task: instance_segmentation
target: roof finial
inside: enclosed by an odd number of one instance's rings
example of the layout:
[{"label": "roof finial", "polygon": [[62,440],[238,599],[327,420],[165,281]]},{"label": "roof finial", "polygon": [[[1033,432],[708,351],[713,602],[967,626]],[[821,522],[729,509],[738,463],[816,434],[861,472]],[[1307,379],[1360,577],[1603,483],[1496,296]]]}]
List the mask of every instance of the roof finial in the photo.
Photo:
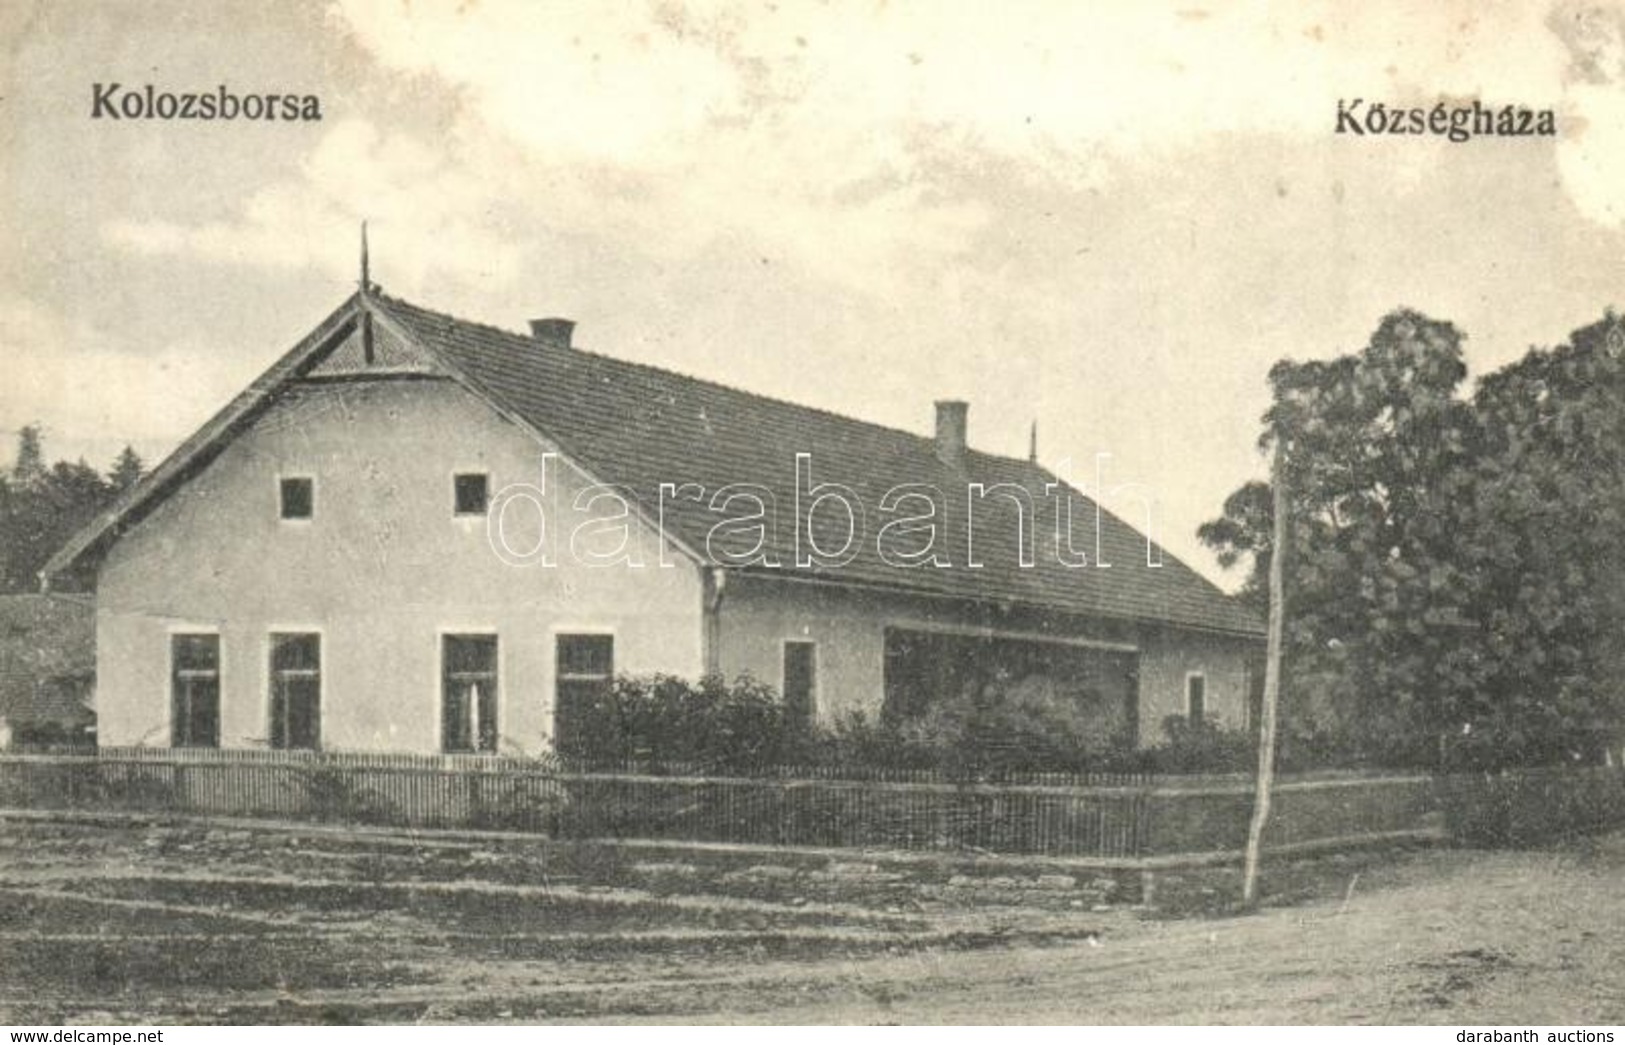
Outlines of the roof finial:
[{"label": "roof finial", "polygon": [[1038,428],[1036,418],[1031,422],[1029,446],[1029,462],[1036,464],[1038,459]]},{"label": "roof finial", "polygon": [[367,223],[365,219],[361,222],[360,286],[360,290],[363,296],[369,295],[371,288],[369,270],[369,263],[367,229]]}]

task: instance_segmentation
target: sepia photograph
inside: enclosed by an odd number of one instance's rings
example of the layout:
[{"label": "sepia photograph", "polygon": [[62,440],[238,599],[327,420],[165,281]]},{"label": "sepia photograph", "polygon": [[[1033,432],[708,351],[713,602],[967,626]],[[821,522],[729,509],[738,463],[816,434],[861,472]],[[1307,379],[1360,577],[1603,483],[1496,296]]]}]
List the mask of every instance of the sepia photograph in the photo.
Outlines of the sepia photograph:
[{"label": "sepia photograph", "polygon": [[1625,4],[1617,0],[966,3],[917,0],[0,0],[0,1016],[14,1042],[163,1042],[166,1029],[311,1025],[1094,1026],[1139,1041],[1167,1026],[1424,1028],[1438,1041],[1608,1043],[1625,1020],[1625,254]]}]

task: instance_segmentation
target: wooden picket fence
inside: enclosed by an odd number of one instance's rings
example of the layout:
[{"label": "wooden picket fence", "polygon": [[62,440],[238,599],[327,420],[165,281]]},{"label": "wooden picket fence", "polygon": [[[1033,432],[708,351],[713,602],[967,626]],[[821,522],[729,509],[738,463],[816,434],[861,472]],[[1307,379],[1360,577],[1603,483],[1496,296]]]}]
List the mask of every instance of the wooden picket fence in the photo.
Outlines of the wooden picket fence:
[{"label": "wooden picket fence", "polygon": [[[206,814],[430,828],[467,828],[541,832],[568,838],[612,838],[1114,858],[1228,851],[1239,847],[1253,799],[1246,781],[1164,782],[1142,774],[1024,774],[989,780],[950,780],[930,771],[771,766],[749,776],[708,773],[693,767],[623,767],[614,771],[575,772],[550,761],[507,757],[123,748],[82,755],[0,755],[0,807]],[[1283,844],[1390,835],[1424,829],[1437,814],[1431,777],[1404,777],[1287,781],[1277,790],[1273,841]]]}]

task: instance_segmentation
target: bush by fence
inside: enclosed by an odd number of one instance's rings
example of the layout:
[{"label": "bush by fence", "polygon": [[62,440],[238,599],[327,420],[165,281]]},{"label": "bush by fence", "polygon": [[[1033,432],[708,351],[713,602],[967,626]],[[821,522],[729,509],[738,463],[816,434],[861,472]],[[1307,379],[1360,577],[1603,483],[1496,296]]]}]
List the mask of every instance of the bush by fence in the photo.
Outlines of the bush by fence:
[{"label": "bush by fence", "polygon": [[618,676],[606,684],[581,693],[560,713],[559,750],[564,758],[577,764],[617,765],[632,761],[695,764],[734,769],[780,763],[796,759],[813,739],[814,726],[790,716],[772,688],[746,675],[729,682],[718,675],[706,675],[695,683],[675,675]]},{"label": "bush by fence", "polygon": [[[1437,803],[1433,780],[1427,776],[1398,775],[1373,777],[1279,778],[1273,791],[1266,845],[1274,847],[1320,842],[1335,838],[1372,838],[1426,830],[1437,827]],[[1231,783],[1208,782],[1197,786],[1156,788],[1160,800],[1148,832],[1147,851],[1158,854],[1233,851],[1243,846],[1254,805],[1254,786],[1251,780],[1239,779]]]},{"label": "bush by fence", "polygon": [[1258,753],[1254,738],[1247,732],[1227,729],[1209,720],[1193,722],[1185,715],[1170,715],[1162,721],[1163,744],[1137,754],[1141,763],[1148,769],[1167,774],[1222,773],[1249,772],[1256,767]]},{"label": "bush by fence", "polygon": [[1084,736],[1067,720],[1042,703],[1016,701],[993,689],[938,702],[925,717],[847,715],[830,724],[815,722],[788,709],[772,688],[746,675],[728,681],[713,674],[694,682],[670,675],[622,676],[574,700],[560,721],[559,752],[572,764],[597,768],[634,762],[699,765],[712,772],[759,774],[761,768],[779,765],[858,766],[879,770],[932,770],[963,780],[991,773],[1131,771],[1144,768],[1129,744],[1105,745]]},{"label": "bush by fence", "polygon": [[1441,803],[1451,836],[1467,844],[1491,847],[1529,846],[1625,826],[1625,768],[1595,766],[1558,766],[1485,773],[1459,773],[1440,778]]},{"label": "bush by fence", "polygon": [[1149,750],[1138,750],[1129,732],[1100,736],[1095,722],[1080,714],[1076,704],[993,687],[951,694],[920,715],[849,713],[830,723],[813,722],[788,709],[772,688],[745,674],[729,681],[715,674],[693,681],[671,675],[621,676],[592,690],[578,693],[562,713],[558,740],[561,756],[574,765],[591,768],[620,766],[630,762],[694,765],[711,772],[758,774],[762,768],[788,764],[870,768],[876,770],[929,770],[959,780],[979,779],[991,774],[1062,773],[1232,772],[1251,768],[1257,752],[1250,735],[1174,716],[1163,723],[1164,742]]}]

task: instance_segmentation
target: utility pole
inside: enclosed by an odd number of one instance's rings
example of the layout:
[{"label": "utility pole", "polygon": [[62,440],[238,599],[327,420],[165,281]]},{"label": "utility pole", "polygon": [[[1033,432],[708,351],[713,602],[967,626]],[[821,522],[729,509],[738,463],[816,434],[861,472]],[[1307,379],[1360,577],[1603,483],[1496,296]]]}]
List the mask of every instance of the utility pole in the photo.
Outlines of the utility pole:
[{"label": "utility pole", "polygon": [[1272,464],[1272,493],[1273,515],[1271,561],[1269,572],[1269,612],[1265,675],[1261,714],[1255,800],[1244,859],[1243,906],[1250,909],[1256,905],[1258,871],[1263,833],[1269,816],[1274,770],[1285,612],[1284,571],[1288,545],[1288,502],[1286,472],[1286,437],[1277,431]]}]

